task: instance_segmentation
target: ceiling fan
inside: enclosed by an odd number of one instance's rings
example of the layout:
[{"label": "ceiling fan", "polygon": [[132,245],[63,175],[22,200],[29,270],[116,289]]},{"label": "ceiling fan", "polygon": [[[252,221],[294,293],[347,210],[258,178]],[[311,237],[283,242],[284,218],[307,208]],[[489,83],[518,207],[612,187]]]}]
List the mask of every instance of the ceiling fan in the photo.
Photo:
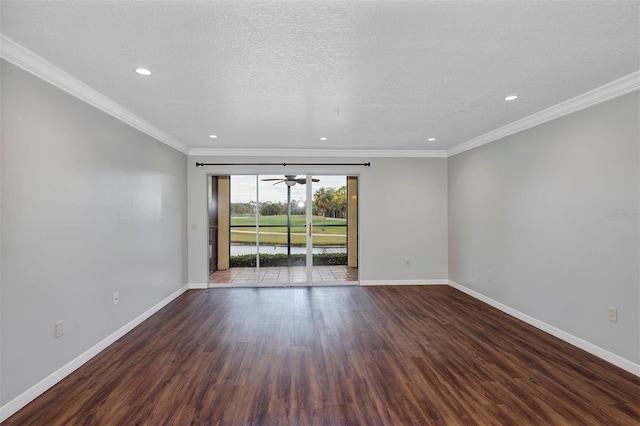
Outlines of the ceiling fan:
[{"label": "ceiling fan", "polygon": [[[293,186],[297,183],[298,184],[306,184],[307,180],[306,178],[296,178],[296,175],[285,175],[285,179],[274,178],[264,179],[260,179],[263,181],[276,181],[273,185],[279,184],[279,183],[283,182],[289,187]],[[319,182],[320,180],[316,178],[312,178],[313,183],[314,182]]]}]

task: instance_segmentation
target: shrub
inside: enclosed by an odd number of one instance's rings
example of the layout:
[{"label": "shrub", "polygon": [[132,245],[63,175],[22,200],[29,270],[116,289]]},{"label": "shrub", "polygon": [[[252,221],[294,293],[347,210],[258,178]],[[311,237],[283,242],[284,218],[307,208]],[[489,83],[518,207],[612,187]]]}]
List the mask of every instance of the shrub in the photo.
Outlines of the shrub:
[{"label": "shrub", "polygon": [[[346,253],[326,253],[322,254],[313,254],[313,263],[315,266],[338,265],[347,265],[347,259]],[[260,266],[265,267],[272,267],[287,266],[287,254],[260,254]],[[256,267],[256,254],[247,254],[247,255],[230,256],[230,267]],[[302,266],[305,264],[306,254],[291,254],[292,266]]]}]

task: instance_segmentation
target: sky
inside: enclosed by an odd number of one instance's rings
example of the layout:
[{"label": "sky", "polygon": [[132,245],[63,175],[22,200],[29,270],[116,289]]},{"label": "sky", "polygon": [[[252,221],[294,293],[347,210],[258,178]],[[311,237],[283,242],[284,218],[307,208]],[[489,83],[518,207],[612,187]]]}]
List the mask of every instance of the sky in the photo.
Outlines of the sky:
[{"label": "sky", "polygon": [[[231,175],[231,203],[256,201],[256,175]],[[287,197],[287,186],[283,183],[279,183],[274,186],[275,181],[271,182],[266,182],[259,180],[260,196],[260,202],[264,202],[269,201],[276,202],[280,201],[286,203]],[[315,176],[313,177],[321,180],[313,183],[313,192],[322,187],[338,189],[340,187],[346,185],[346,176]],[[306,201],[306,185],[297,184],[291,188],[291,199],[298,201]],[[272,179],[272,178],[285,179],[284,175],[259,175],[257,179]],[[298,175],[299,179],[306,176]]]}]

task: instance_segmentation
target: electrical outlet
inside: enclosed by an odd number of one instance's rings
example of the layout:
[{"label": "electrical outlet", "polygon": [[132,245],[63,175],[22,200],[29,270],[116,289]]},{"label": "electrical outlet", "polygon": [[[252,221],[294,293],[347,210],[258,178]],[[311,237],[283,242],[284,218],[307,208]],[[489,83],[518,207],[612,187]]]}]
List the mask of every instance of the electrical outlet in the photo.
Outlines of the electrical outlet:
[{"label": "electrical outlet", "polygon": [[609,321],[614,322],[618,322],[618,312],[617,308],[609,308],[608,311],[608,315]]},{"label": "electrical outlet", "polygon": [[113,294],[113,305],[118,305],[119,303],[119,291],[115,291]]},{"label": "electrical outlet", "polygon": [[55,338],[59,338],[63,336],[64,334],[64,322],[65,321],[61,320],[55,323]]},{"label": "electrical outlet", "polygon": [[411,265],[410,260],[406,260],[405,262],[405,266],[408,267],[412,266]]},{"label": "electrical outlet", "polygon": [[492,273],[493,272],[489,271],[487,273],[487,278],[488,282],[492,282]]}]

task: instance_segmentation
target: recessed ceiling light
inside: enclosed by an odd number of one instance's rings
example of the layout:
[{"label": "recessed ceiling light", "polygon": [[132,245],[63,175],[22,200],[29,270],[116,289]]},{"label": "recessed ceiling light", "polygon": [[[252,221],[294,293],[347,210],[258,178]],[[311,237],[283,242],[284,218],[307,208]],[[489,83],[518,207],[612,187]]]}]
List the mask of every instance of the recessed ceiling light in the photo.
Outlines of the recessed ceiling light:
[{"label": "recessed ceiling light", "polygon": [[432,142],[436,140],[437,139],[432,137],[427,140],[431,142]]},{"label": "recessed ceiling light", "polygon": [[136,73],[142,76],[148,76],[152,75],[151,71],[145,68],[138,68],[134,70]]},{"label": "recessed ceiling light", "polygon": [[327,137],[321,137],[320,140],[322,141],[326,141],[327,139]]},{"label": "recessed ceiling light", "polygon": [[217,135],[215,135],[211,134],[210,136],[209,134],[209,138],[216,139],[217,137]]},{"label": "recessed ceiling light", "polygon": [[503,99],[506,101],[512,101],[518,99],[518,96],[516,95],[510,95],[506,97]]}]

